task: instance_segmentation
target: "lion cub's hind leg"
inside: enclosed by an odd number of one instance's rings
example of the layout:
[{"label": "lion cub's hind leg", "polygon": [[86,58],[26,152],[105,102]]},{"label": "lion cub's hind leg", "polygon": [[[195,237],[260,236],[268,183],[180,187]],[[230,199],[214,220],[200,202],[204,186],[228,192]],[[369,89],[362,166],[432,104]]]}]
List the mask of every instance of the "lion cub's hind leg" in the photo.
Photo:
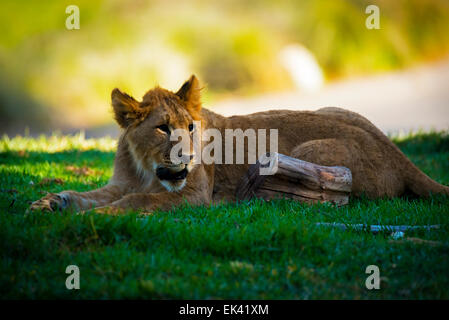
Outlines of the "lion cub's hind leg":
[{"label": "lion cub's hind leg", "polygon": [[320,139],[308,141],[297,146],[291,152],[292,157],[317,164],[327,166],[343,166],[349,168],[352,173],[353,183],[352,192],[355,196],[364,193],[370,197],[376,197],[383,193],[382,186],[371,161],[366,156],[358,142],[352,139]]},{"label": "lion cub's hind leg", "polygon": [[322,165],[329,166],[334,166],[338,165],[341,166],[352,167],[354,162],[359,162],[359,155],[361,151],[357,142],[351,139],[350,140],[342,139],[321,139],[317,140],[313,140],[305,142],[295,147],[291,152],[292,157]]}]

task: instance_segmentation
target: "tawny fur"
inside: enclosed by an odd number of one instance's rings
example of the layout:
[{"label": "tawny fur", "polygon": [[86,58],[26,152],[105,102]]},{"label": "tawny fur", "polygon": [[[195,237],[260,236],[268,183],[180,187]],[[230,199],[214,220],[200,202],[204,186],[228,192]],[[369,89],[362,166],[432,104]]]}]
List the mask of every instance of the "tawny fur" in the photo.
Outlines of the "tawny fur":
[{"label": "tawny fur", "polygon": [[[217,128],[225,138],[225,129],[278,129],[278,152],[321,165],[332,166],[338,165],[348,167],[353,174],[353,196],[364,194],[370,198],[401,196],[406,193],[412,193],[418,196],[427,196],[431,193],[449,194],[449,188],[434,181],[417,168],[386,136],[368,120],[356,113],[338,108],[330,107],[313,111],[298,111],[276,110],[241,116],[224,117],[201,107],[199,82],[193,75],[176,93],[160,88],[156,88],[147,92],[140,103],[116,89],[112,93],[112,102],[116,120],[123,129],[118,145],[114,166],[114,173],[108,184],[100,189],[88,192],[65,191],[58,194],[50,194],[32,204],[31,209],[45,209],[51,211],[60,208],[74,207],[77,211],[100,207],[97,211],[108,213],[121,212],[129,208],[151,212],[157,209],[167,210],[187,202],[193,205],[204,205],[222,200],[233,202],[236,185],[248,169],[248,164],[240,165],[232,164],[188,165],[189,171],[185,182],[162,183],[155,174],[155,168],[159,165],[170,166],[169,152],[174,143],[169,140],[169,136],[156,127],[167,123],[171,129],[187,129],[193,120],[202,120],[202,129]],[[223,140],[223,157],[225,144]]]}]

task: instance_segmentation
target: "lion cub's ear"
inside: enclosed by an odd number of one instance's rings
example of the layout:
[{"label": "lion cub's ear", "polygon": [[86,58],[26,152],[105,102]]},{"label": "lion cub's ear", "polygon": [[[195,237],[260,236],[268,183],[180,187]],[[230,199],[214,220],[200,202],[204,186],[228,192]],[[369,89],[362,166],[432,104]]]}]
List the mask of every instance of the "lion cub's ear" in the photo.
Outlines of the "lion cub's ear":
[{"label": "lion cub's ear", "polygon": [[123,128],[125,128],[135,121],[135,120],[139,115],[139,102],[132,97],[126,94],[127,93],[122,93],[119,89],[115,88],[111,94],[112,104],[116,121]]},{"label": "lion cub's ear", "polygon": [[195,75],[192,75],[189,80],[186,81],[178,91],[176,94],[179,97],[186,103],[186,109],[192,114],[196,114],[200,112],[201,108],[201,99],[200,92],[201,88],[200,87],[199,82]]}]

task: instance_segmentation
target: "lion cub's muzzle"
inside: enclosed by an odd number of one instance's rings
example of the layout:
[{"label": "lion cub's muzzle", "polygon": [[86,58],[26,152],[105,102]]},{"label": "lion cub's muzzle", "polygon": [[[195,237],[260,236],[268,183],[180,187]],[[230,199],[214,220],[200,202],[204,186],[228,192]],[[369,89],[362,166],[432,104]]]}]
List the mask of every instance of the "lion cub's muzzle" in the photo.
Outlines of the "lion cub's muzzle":
[{"label": "lion cub's muzzle", "polygon": [[174,168],[166,167],[161,167],[163,166],[156,168],[156,175],[160,180],[177,181],[183,180],[187,177],[188,171],[186,166],[181,170],[179,170],[179,167],[172,167]]}]

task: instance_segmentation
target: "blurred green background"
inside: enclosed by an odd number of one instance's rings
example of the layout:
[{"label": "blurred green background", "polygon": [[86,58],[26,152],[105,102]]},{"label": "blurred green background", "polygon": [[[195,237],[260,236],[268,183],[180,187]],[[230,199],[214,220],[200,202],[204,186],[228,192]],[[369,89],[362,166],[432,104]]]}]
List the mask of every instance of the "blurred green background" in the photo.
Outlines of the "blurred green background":
[{"label": "blurred green background", "polygon": [[[110,91],[117,86],[139,99],[149,88],[157,84],[175,91],[192,72],[196,74],[205,86],[204,95],[205,105],[212,109],[215,102],[233,96],[251,96],[263,93],[296,90],[294,82],[279,58],[279,52],[289,44],[301,44],[313,54],[322,69],[326,82],[398,69],[444,58],[449,53],[449,0],[343,1],[339,0],[291,1],[283,0],[217,1],[145,1],[141,0],[123,1],[61,0],[39,1],[1,0],[0,8],[0,133],[23,133],[26,127],[32,132],[48,132],[55,129],[95,127],[111,123]],[[370,30],[365,27],[365,8],[371,3],[380,7],[380,30]],[[80,30],[67,30],[65,8],[73,3],[80,8]]]}]

